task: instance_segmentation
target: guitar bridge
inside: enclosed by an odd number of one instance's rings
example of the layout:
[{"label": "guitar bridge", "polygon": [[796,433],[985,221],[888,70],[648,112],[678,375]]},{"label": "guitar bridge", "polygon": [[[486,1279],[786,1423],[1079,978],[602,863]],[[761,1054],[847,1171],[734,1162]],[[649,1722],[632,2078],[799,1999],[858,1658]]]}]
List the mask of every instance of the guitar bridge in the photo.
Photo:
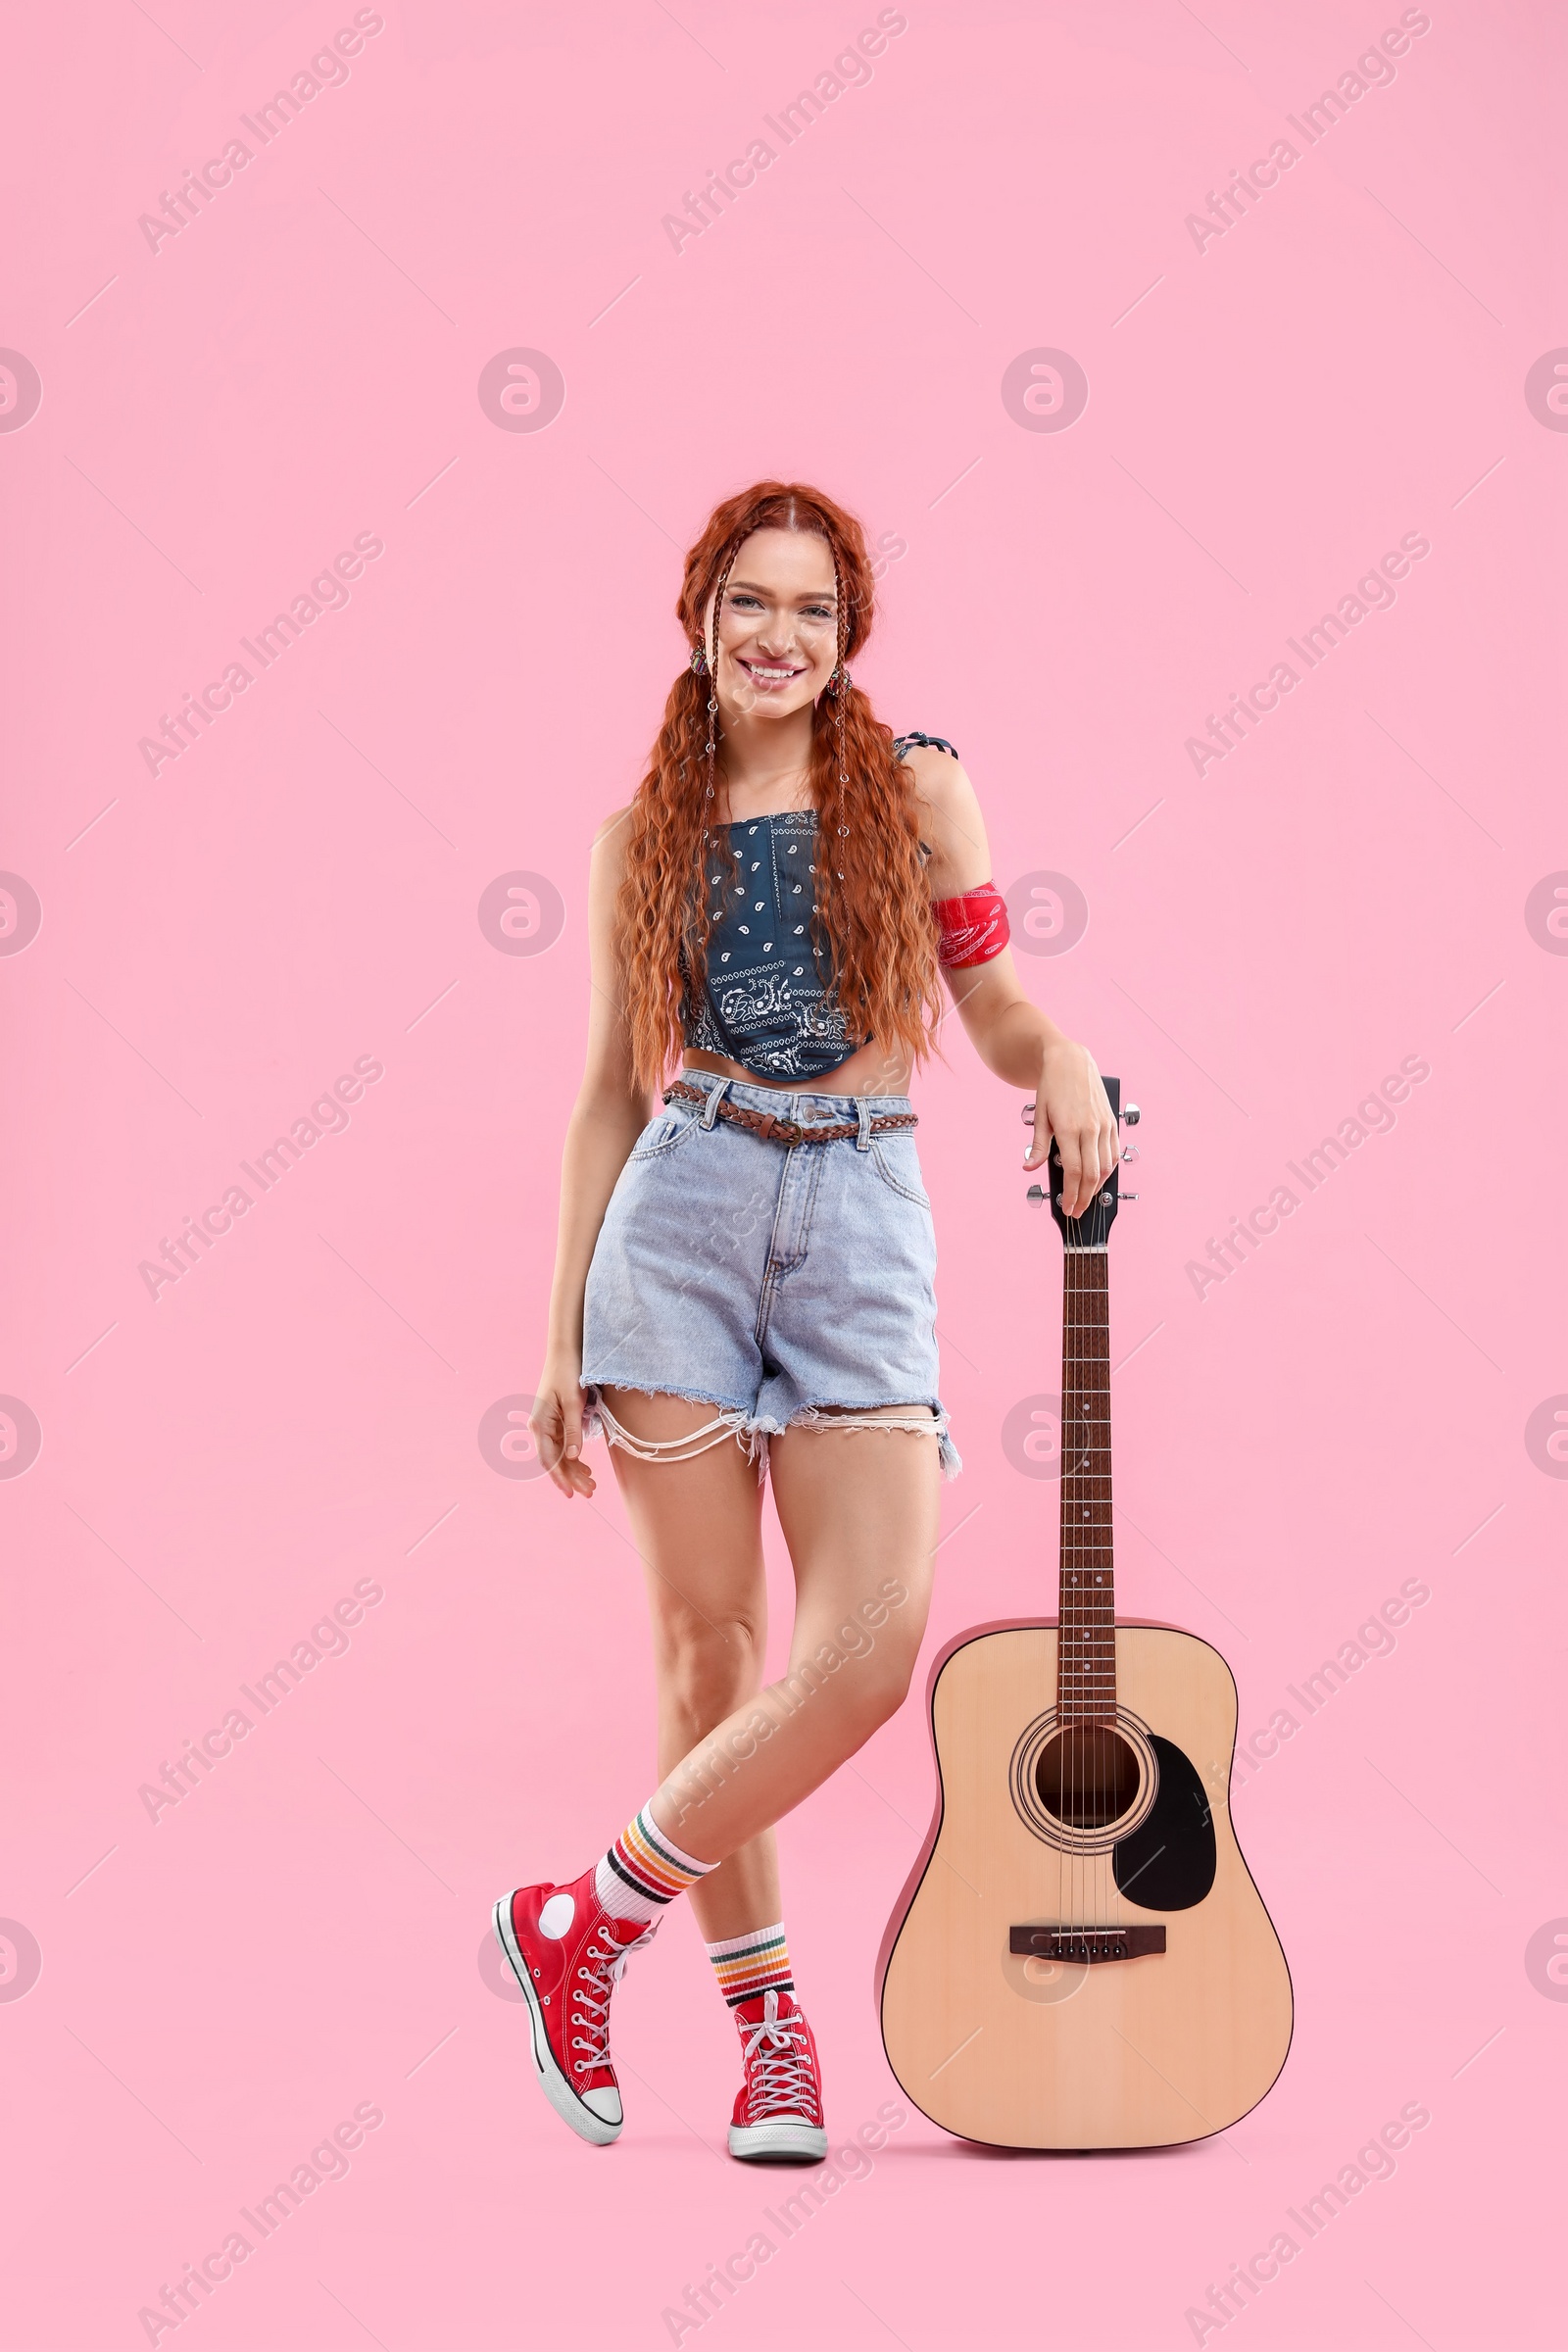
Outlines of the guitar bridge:
[{"label": "guitar bridge", "polygon": [[1164,1925],[1136,1925],[1097,1928],[1026,1925],[1009,1928],[1009,1953],[1090,1965],[1160,1954],[1166,1951],[1166,1929]]}]

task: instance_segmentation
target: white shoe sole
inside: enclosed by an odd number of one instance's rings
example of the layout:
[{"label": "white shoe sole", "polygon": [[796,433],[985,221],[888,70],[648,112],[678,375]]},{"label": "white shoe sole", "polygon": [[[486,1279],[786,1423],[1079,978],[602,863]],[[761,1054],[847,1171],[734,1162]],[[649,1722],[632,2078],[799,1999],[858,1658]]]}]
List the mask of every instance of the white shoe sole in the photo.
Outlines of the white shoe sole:
[{"label": "white shoe sole", "polygon": [[729,2153],[738,2160],[806,2163],[821,2162],[826,2156],[829,2143],[825,2130],[797,2122],[780,2120],[752,2126],[730,2125],[728,2132]]},{"label": "white shoe sole", "polygon": [[619,2137],[623,2123],[611,2123],[594,2115],[581,2101],[557,2063],[550,2045],[540,2003],[532,1984],[530,1970],[516,1940],[512,1922],[510,1896],[502,1896],[494,1904],[493,1921],[497,1939],[514,1974],[528,2007],[533,2057],[543,2091],[557,2113],[578,2136],[595,2145],[609,2145]]}]

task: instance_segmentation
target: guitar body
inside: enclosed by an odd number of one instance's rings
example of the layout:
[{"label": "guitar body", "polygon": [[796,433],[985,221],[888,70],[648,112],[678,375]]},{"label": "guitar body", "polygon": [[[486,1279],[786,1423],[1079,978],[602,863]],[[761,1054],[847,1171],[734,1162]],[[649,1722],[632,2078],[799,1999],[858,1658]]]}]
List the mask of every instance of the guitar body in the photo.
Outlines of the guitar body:
[{"label": "guitar body", "polygon": [[[1200,2139],[1233,2125],[1264,2096],[1284,2066],[1294,2022],[1286,1957],[1237,1843],[1227,1803],[1238,1702],[1226,1661],[1196,1636],[1159,1625],[1114,1621],[1114,1717],[1099,1725],[1068,1770],[1046,1760],[1060,1749],[1057,1621],[1032,1621],[972,1628],[949,1646],[934,1666],[929,1696],[940,1789],[933,1827],[886,1933],[878,1969],[882,2034],[890,2065],[910,2102],[949,2132],[1004,2147],[1073,2150],[1152,2147]],[[1101,1795],[1071,1788],[1073,1770],[1101,1775]]]}]

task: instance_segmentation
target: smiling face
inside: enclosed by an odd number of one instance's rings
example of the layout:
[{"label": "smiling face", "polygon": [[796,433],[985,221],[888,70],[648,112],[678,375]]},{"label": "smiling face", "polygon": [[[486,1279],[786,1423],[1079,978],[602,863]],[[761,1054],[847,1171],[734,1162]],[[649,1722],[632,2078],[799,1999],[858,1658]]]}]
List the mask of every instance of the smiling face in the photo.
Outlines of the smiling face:
[{"label": "smiling face", "polygon": [[[717,625],[718,651],[717,697],[723,717],[783,718],[810,706],[825,689],[837,660],[837,611],[833,560],[827,541],[816,533],[769,527],[753,532],[741,545],[729,573]],[[712,599],[705,615],[705,646],[712,646]]]}]

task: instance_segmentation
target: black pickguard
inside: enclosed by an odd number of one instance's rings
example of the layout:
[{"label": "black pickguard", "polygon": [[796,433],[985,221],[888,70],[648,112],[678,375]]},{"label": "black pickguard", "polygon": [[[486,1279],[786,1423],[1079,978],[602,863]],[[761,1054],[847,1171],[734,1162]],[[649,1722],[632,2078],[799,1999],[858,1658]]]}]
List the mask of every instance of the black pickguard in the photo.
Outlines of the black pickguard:
[{"label": "black pickguard", "polygon": [[1138,1906],[1159,1911],[1182,1911],[1202,1902],[1212,1886],[1216,1869],[1216,1845],[1209,1801],[1200,1777],[1185,1753],[1163,1738],[1150,1736],[1159,1768],[1159,1783],[1153,1808],[1137,1830],[1113,1847],[1113,1872],[1118,1890]]}]

